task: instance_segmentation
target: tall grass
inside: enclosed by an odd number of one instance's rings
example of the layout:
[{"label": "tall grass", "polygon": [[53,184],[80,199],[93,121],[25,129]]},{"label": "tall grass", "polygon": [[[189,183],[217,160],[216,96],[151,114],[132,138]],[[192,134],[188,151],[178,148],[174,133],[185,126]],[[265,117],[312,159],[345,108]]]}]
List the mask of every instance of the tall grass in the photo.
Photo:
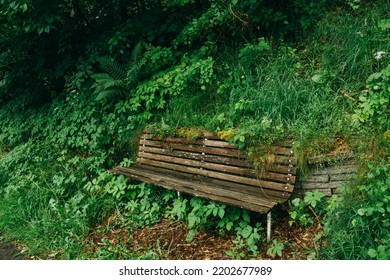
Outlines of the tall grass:
[{"label": "tall grass", "polygon": [[323,258],[330,259],[390,259],[390,213],[389,209],[390,171],[390,166],[388,162],[380,164],[369,164],[368,169],[365,175],[355,187],[346,188],[342,197],[338,202],[330,207],[324,219],[324,227],[328,242],[328,246],[322,249]]},{"label": "tall grass", "polygon": [[[261,125],[264,119],[272,121],[272,127],[280,127],[284,130],[283,138],[287,135],[296,139],[302,144],[311,145],[314,139],[322,139],[324,143],[340,136],[347,138],[352,133],[351,116],[355,109],[358,96],[365,87],[365,82],[368,76],[385,65],[390,59],[378,61],[374,56],[378,50],[390,52],[390,40],[384,40],[390,31],[380,29],[380,21],[389,18],[390,3],[379,0],[380,4],[372,4],[359,12],[352,13],[347,9],[340,8],[325,15],[311,34],[306,37],[306,41],[288,45],[282,43],[252,60],[239,60],[238,52],[231,51],[222,57],[229,57],[231,61],[220,61],[217,67],[220,77],[226,77],[215,85],[217,93],[201,94],[197,96],[183,96],[172,102],[170,108],[163,116],[165,123],[173,127],[187,126],[192,127],[201,127],[213,130],[219,130],[231,127],[240,127],[255,123]],[[265,130],[265,134],[272,132]]]},{"label": "tall grass", "polygon": [[108,204],[113,202],[103,198],[89,194],[83,189],[83,165],[80,159],[79,164],[73,164],[65,160],[55,145],[43,142],[38,144],[29,142],[18,146],[3,156],[0,160],[0,222],[1,233],[8,239],[27,244],[26,253],[30,255],[39,255],[45,258],[62,258],[71,259],[79,255],[82,249],[84,239],[91,225],[99,220],[113,206]]}]

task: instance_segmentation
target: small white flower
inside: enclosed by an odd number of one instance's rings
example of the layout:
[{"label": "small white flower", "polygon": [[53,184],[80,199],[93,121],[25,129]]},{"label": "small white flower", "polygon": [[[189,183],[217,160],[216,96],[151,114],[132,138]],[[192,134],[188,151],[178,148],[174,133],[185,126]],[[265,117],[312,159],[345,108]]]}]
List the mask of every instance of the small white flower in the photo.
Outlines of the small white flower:
[{"label": "small white flower", "polygon": [[375,53],[374,57],[376,60],[380,60],[381,59],[388,54],[387,52],[383,51],[379,51]]}]

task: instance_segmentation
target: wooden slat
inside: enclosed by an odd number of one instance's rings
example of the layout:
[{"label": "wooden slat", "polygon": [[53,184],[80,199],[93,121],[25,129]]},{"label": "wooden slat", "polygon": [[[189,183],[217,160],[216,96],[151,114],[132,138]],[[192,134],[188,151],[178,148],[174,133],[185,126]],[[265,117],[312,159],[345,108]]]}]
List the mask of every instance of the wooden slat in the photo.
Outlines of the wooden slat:
[{"label": "wooden slat", "polygon": [[[252,164],[246,160],[242,159],[222,156],[215,155],[211,155],[193,152],[182,151],[172,150],[161,148],[143,146],[139,146],[139,151],[143,152],[147,152],[153,154],[171,155],[180,158],[188,158],[196,160],[202,160],[206,162],[210,162],[223,164],[241,167],[245,167],[254,169],[253,164]],[[289,174],[296,175],[296,167],[290,167],[287,165],[276,165],[279,163],[275,163],[266,168],[271,172]]]},{"label": "wooden slat", "polygon": [[207,154],[227,156],[237,158],[246,158],[246,156],[244,152],[238,150],[232,149],[226,149],[214,147],[205,147],[197,145],[187,145],[179,143],[165,143],[157,141],[149,140],[145,140],[141,139],[140,141],[140,145],[143,146],[143,145],[153,147],[167,148],[176,150],[189,151],[198,152],[202,153],[203,152]]},{"label": "wooden slat", "polygon": [[246,167],[250,168],[252,165],[248,161],[243,159],[223,156],[213,155],[206,154],[202,152],[191,152],[187,151],[173,150],[161,148],[156,147],[140,146],[138,151],[145,152],[155,154],[170,155],[181,158],[190,158],[196,160],[202,160],[210,162],[223,164],[242,167]]},{"label": "wooden slat", "polygon": [[[162,155],[143,152],[139,152],[139,158],[143,158],[147,159],[160,161],[170,163],[174,163],[187,166],[206,169],[220,172],[224,173],[228,173],[242,176],[255,178],[259,177],[255,172],[255,170],[248,168],[241,168],[241,167],[225,165],[206,162],[204,161],[194,160],[186,158],[179,158],[171,156]],[[284,174],[268,172],[264,172],[261,174],[261,178],[283,183],[288,183],[295,184],[295,176]]]},{"label": "wooden slat", "polygon": [[279,202],[283,202],[287,200],[290,195],[289,193],[273,190],[261,188],[251,185],[247,185],[224,180],[207,177],[181,172],[171,170],[159,167],[142,165],[135,165],[134,168],[138,167],[146,170],[150,170],[162,174],[166,174],[171,176],[180,178],[181,180],[198,181],[205,182],[216,187],[240,192],[271,200]]},{"label": "wooden slat", "polygon": [[138,152],[138,157],[159,160],[167,162],[171,162],[179,164],[191,166],[195,167],[204,168],[225,172],[237,174],[242,175],[250,175],[252,170],[248,167],[244,168],[236,166],[229,165],[216,163],[207,162],[203,160],[202,155],[189,154],[189,156],[187,152],[188,157],[177,157],[169,155],[159,154],[154,154],[142,151]]},{"label": "wooden slat", "polygon": [[280,155],[285,155],[292,156],[293,154],[293,150],[290,148],[280,147],[276,147],[275,150],[275,154]]},{"label": "wooden slat", "polygon": [[[156,138],[157,137],[153,137],[147,140],[150,141],[160,141],[164,143],[180,143],[188,145],[190,144],[193,145],[200,145],[208,147],[216,147],[228,149],[236,149],[238,148],[234,145],[222,140],[217,140],[201,139],[192,140],[184,138],[174,137],[166,137],[162,139]],[[142,139],[145,140],[147,139]]]},{"label": "wooden slat", "polygon": [[313,167],[310,171],[311,174],[316,175],[326,175],[343,174],[347,173],[350,174],[352,173],[353,174],[357,172],[358,166],[352,163],[345,165],[338,166],[340,165],[324,167],[319,168],[319,166]]},{"label": "wooden slat", "polygon": [[345,185],[345,181],[330,181],[332,182],[324,183],[310,183],[300,182],[302,189],[312,190],[317,189],[327,189],[327,188],[331,189],[339,187]]},{"label": "wooden slat", "polygon": [[248,178],[230,174],[226,174],[212,171],[185,166],[164,162],[147,159],[138,158],[137,162],[143,164],[175,170],[188,173],[210,177],[229,181],[251,185],[259,187],[277,190],[289,192],[292,192],[293,188],[287,184],[257,179]]}]

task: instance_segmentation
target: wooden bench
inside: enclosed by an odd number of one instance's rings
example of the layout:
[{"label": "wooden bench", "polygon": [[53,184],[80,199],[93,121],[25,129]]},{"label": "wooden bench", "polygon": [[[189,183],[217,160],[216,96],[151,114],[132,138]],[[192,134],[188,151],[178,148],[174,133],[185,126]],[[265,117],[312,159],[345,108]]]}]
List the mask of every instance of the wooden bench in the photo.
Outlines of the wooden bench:
[{"label": "wooden bench", "polygon": [[273,206],[289,199],[293,191],[296,178],[296,168],[291,147],[273,147],[273,153],[268,156],[272,163],[261,172],[256,169],[252,160],[250,160],[244,151],[240,150],[234,145],[220,139],[216,134],[206,133],[200,138],[191,141],[185,138],[169,137],[161,138],[155,137],[147,131],[140,136],[138,158],[134,165],[126,168],[118,167],[111,169],[113,173],[123,175],[131,179],[148,183],[169,189],[243,208],[262,213],[268,213]]}]

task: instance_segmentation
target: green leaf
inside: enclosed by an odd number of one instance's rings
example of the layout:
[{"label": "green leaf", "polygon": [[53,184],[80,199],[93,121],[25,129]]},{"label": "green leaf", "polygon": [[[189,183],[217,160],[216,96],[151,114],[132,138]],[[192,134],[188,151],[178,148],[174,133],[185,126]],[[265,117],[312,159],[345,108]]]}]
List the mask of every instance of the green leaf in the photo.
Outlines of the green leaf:
[{"label": "green leaf", "polygon": [[290,211],[289,214],[292,219],[296,220],[298,213],[295,211]]},{"label": "green leaf", "polygon": [[231,230],[233,226],[233,222],[229,221],[230,222],[226,223],[226,228],[229,232]]},{"label": "green leaf", "polygon": [[248,213],[243,213],[242,216],[243,220],[249,223],[250,221],[250,217]]},{"label": "green leaf", "polygon": [[192,231],[191,229],[187,235],[186,240],[188,242],[192,242],[194,237],[195,237],[195,236],[197,232],[195,229],[192,229]]},{"label": "green leaf", "polygon": [[191,215],[191,213],[188,217],[188,227],[191,228],[194,226],[198,219],[198,218],[195,214]]},{"label": "green leaf", "polygon": [[376,80],[378,79],[382,76],[382,72],[378,72],[373,74],[372,74],[368,77],[367,82],[368,83],[373,82],[371,81]]},{"label": "green leaf", "polygon": [[372,258],[378,257],[377,256],[378,254],[376,250],[371,248],[371,249],[368,250],[368,255]]},{"label": "green leaf", "polygon": [[316,74],[312,76],[311,79],[313,82],[317,83],[322,84],[326,82],[326,75],[324,74]]},{"label": "green leaf", "polygon": [[222,219],[223,218],[225,214],[225,210],[223,208],[219,208],[218,212],[218,216]]},{"label": "green leaf", "polygon": [[213,210],[213,215],[215,218],[218,214],[218,209],[216,206]]},{"label": "green leaf", "polygon": [[241,232],[242,237],[246,238],[245,239],[249,237],[252,232],[252,228],[253,229],[250,225],[247,225]]},{"label": "green leaf", "polygon": [[301,202],[300,198],[296,198],[291,201],[294,206],[299,206],[300,202]]}]

